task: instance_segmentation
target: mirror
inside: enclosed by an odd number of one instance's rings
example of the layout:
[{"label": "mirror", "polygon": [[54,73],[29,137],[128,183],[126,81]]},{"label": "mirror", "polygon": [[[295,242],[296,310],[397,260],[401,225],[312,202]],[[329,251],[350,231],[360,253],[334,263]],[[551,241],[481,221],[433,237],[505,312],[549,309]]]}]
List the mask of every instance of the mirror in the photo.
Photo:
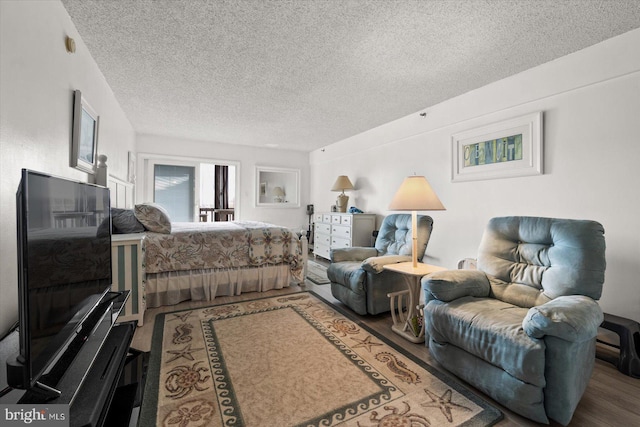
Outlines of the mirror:
[{"label": "mirror", "polygon": [[264,206],[282,208],[295,208],[300,207],[300,171],[296,169],[256,166],[256,206]]}]

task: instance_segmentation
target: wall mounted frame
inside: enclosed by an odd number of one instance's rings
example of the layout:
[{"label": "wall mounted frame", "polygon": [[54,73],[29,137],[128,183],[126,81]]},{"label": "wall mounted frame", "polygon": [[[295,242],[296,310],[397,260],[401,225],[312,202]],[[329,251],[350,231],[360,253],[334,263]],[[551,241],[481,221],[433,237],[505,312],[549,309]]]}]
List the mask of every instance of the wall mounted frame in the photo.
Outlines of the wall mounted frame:
[{"label": "wall mounted frame", "polygon": [[542,111],[509,119],[475,128],[452,135],[452,182],[459,182],[536,175],[543,174],[543,138]]},{"label": "wall mounted frame", "polygon": [[74,96],[71,157],[70,166],[91,174],[95,173],[96,162],[97,158],[97,149],[99,126],[99,116],[83,97],[80,90],[75,90]]},{"label": "wall mounted frame", "polygon": [[[256,166],[256,207],[295,208],[300,207],[300,169],[294,169],[264,166]],[[276,187],[283,189],[285,194],[282,202],[278,202],[273,192]]]}]

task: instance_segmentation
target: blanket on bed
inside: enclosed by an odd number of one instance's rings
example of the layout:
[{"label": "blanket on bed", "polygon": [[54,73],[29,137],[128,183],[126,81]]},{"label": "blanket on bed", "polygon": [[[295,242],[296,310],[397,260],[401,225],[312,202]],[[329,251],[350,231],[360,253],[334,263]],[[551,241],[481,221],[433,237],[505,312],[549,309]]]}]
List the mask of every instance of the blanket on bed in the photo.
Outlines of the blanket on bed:
[{"label": "blanket on bed", "polygon": [[165,234],[149,232],[145,240],[146,273],[216,268],[234,268],[272,264],[288,263],[295,276],[302,276],[303,259],[302,248],[297,235],[286,228],[266,223],[253,221],[237,221],[233,222],[189,223],[172,223],[172,234]]}]

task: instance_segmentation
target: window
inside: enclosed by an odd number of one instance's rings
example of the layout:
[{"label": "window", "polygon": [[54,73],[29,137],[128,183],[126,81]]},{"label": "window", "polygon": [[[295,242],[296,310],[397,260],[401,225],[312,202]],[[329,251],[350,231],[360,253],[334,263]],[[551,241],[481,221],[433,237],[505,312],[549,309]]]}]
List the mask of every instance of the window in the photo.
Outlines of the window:
[{"label": "window", "polygon": [[190,222],[194,220],[195,182],[195,177],[196,167],[189,166],[154,164],[154,201],[165,208],[173,222]]},{"label": "window", "polygon": [[227,161],[223,162],[205,159],[179,158],[149,154],[139,154],[140,163],[143,169],[143,183],[142,196],[145,201],[152,201],[161,205],[167,210],[173,222],[212,221],[216,220],[221,221],[233,219],[238,208],[237,197],[237,189],[238,165]]}]

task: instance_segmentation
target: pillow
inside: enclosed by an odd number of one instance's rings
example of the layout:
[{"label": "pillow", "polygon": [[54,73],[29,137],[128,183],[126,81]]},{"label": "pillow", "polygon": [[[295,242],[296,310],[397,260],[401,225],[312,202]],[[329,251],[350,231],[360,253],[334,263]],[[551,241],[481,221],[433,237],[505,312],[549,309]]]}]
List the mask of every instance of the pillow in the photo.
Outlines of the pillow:
[{"label": "pillow", "polygon": [[127,209],[111,208],[112,230],[112,234],[119,234],[138,233],[146,231],[143,224],[136,218],[132,209]]},{"label": "pillow", "polygon": [[167,234],[171,234],[171,223],[167,211],[159,205],[154,203],[144,203],[135,205],[134,210],[135,217],[140,221],[148,231]]}]

